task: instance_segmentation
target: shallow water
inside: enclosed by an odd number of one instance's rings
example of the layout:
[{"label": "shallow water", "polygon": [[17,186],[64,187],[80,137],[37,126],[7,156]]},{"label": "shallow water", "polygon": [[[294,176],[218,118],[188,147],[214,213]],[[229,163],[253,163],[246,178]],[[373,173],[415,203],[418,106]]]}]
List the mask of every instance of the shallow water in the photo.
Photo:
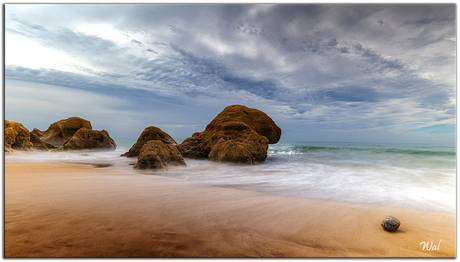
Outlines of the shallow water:
[{"label": "shallow water", "polygon": [[[188,167],[176,167],[163,171],[149,171],[140,173],[162,176],[215,186],[228,187],[279,195],[376,204],[455,212],[456,174],[456,146],[443,145],[399,144],[337,143],[281,142],[269,147],[267,159],[264,165],[247,166],[217,163],[206,160],[185,159]],[[78,163],[123,168],[134,173],[130,165],[136,160],[119,156],[129,149],[136,140],[117,140],[118,148],[114,151],[39,152],[25,153],[6,156],[6,159],[17,161],[59,162]]]}]

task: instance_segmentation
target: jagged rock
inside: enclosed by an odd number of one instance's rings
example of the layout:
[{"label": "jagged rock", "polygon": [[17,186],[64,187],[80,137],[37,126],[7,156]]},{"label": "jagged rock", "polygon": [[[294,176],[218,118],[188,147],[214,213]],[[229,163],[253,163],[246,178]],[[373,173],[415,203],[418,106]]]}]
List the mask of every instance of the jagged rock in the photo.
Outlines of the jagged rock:
[{"label": "jagged rock", "polygon": [[105,130],[100,131],[83,128],[81,128],[63,145],[62,150],[76,150],[87,149],[110,150],[115,150],[117,145],[114,141],[109,135],[109,133]]},{"label": "jagged rock", "polygon": [[398,229],[401,224],[399,220],[392,216],[388,216],[382,221],[381,225],[385,230],[389,231],[394,232]]},{"label": "jagged rock", "polygon": [[259,110],[250,108],[240,105],[233,105],[227,107],[211,121],[203,132],[199,133],[195,133],[177,146],[179,150],[184,157],[196,158],[209,158],[214,161],[238,163],[243,164],[263,164],[267,156],[268,143],[277,143],[281,135],[281,130],[268,115]]},{"label": "jagged rock", "polygon": [[79,117],[70,117],[70,118],[58,121],[50,125],[46,131],[41,131],[35,128],[31,133],[33,133],[44,142],[52,145],[58,148],[64,145],[79,129],[84,128],[92,130],[92,127],[90,121],[83,119]]},{"label": "jagged rock", "polygon": [[151,140],[144,144],[139,153],[138,160],[133,169],[161,169],[165,168],[169,166],[186,166],[185,162],[175,145],[170,144],[166,144],[159,140]]},{"label": "jagged rock", "polygon": [[43,141],[37,134],[37,132],[30,132],[30,141],[33,145],[33,149],[36,150],[49,150],[56,149],[56,147],[50,144]]},{"label": "jagged rock", "polygon": [[4,138],[4,149],[6,153],[10,153],[14,151],[14,150],[33,151],[33,145],[30,141],[30,137],[29,130],[20,123],[16,122],[12,122],[5,120],[4,122],[5,126],[4,127],[5,131]]},{"label": "jagged rock", "polygon": [[139,155],[140,151],[142,148],[148,141],[153,140],[159,140],[163,142],[165,144],[177,145],[176,141],[166,133],[159,128],[152,126],[150,126],[145,129],[141,134],[137,141],[129,150],[129,151],[121,155],[121,156],[132,157],[136,157]]}]

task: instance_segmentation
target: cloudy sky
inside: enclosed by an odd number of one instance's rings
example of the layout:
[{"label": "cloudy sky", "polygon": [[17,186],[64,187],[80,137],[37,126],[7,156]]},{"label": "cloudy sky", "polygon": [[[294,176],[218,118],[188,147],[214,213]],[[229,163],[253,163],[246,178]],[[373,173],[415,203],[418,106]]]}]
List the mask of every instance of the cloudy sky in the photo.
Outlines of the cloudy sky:
[{"label": "cloudy sky", "polygon": [[268,4],[52,4],[44,5],[6,4],[5,9],[5,116],[7,120],[20,122],[31,130],[35,127],[45,131],[52,122],[75,115],[90,120],[94,129],[106,129],[113,138],[137,138],[146,126],[158,126],[179,141],[201,131],[226,105],[241,104],[264,111],[282,128],[284,141],[401,142],[455,143],[456,124],[456,20],[454,4],[421,5],[301,4],[280,5]]}]

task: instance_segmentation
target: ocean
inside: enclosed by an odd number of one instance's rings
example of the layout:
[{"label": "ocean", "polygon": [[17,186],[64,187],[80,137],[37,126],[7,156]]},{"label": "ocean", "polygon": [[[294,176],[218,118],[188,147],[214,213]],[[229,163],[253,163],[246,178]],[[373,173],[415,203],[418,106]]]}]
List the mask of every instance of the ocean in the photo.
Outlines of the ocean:
[{"label": "ocean", "polygon": [[187,167],[175,167],[160,171],[135,171],[130,164],[134,160],[119,156],[130,149],[137,139],[115,139],[119,147],[114,151],[39,152],[21,153],[4,156],[7,160],[35,162],[59,162],[91,164],[101,167],[125,170],[134,174],[160,176],[214,186],[261,192],[275,195],[363,203],[380,204],[401,207],[452,212],[456,212],[456,145],[362,143],[287,142],[281,142],[269,146],[266,162],[262,165],[246,166],[231,164],[217,163],[206,160],[185,159]]}]

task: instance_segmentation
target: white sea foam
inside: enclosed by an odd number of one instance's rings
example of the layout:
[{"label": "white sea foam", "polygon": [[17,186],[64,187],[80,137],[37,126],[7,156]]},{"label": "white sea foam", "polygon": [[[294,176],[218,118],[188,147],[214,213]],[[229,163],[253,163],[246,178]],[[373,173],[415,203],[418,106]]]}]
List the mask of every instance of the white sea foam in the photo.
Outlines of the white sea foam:
[{"label": "white sea foam", "polygon": [[120,155],[126,152],[127,148],[118,148],[115,150],[106,150],[102,151],[98,150],[86,150],[64,151],[57,152],[47,151],[35,151],[29,152],[15,151],[14,154],[4,156],[6,160],[17,162],[52,162],[86,164],[101,166],[111,166],[118,167],[127,166],[134,160],[124,157],[120,157]]},{"label": "white sea foam", "polygon": [[125,168],[128,172],[162,176],[215,186],[236,188],[242,190],[258,191],[278,195],[376,204],[455,212],[456,168],[455,147],[449,146],[414,145],[389,145],[321,143],[280,143],[276,145],[270,145],[266,162],[262,165],[249,166],[217,163],[206,160],[185,159],[187,166],[171,168],[165,171],[150,171],[139,173],[128,165],[136,160],[119,156],[130,148],[125,145],[114,151],[29,152],[6,156],[6,160],[81,163]]}]

